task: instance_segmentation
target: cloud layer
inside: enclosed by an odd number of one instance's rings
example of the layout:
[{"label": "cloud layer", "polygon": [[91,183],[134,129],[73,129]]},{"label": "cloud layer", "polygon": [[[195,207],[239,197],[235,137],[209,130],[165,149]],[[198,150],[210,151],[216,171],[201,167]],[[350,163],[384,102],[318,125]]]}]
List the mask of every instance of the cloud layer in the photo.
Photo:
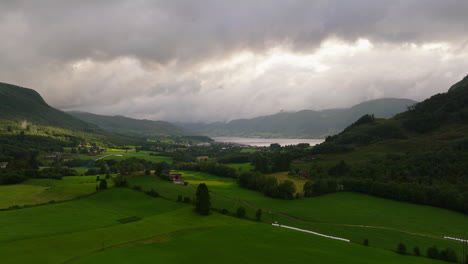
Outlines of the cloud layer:
[{"label": "cloud layer", "polygon": [[364,100],[385,97],[403,97],[421,100],[435,93],[446,91],[450,85],[468,73],[468,15],[468,2],[463,0],[391,0],[273,1],[269,0],[247,1],[219,1],[215,0],[193,1],[51,1],[5,1],[0,4],[0,80],[37,89],[51,105],[67,110],[71,109],[106,114],[120,114],[139,118],[162,119],[173,121],[226,121],[231,119],[269,114],[283,110],[318,109],[349,106]]}]

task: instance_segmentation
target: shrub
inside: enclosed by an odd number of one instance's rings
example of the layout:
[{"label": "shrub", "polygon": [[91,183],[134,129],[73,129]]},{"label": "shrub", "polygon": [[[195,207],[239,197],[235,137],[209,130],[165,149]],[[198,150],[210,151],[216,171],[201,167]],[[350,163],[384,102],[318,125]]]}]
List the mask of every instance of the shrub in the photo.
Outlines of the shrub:
[{"label": "shrub", "polygon": [[402,254],[406,254],[406,247],[403,243],[399,243],[397,249],[397,253]]},{"label": "shrub", "polygon": [[244,218],[246,213],[246,209],[243,207],[239,207],[236,212],[236,216],[240,218]]},{"label": "shrub", "polygon": [[440,258],[439,257],[439,252],[436,246],[431,246],[433,247],[428,248],[427,253],[427,257],[434,259]]},{"label": "shrub", "polygon": [[413,251],[414,255],[419,256],[420,256],[420,251],[419,247],[415,246],[413,249]]},{"label": "shrub", "polygon": [[364,239],[363,244],[365,246],[369,246],[369,241],[366,237],[366,239]]}]

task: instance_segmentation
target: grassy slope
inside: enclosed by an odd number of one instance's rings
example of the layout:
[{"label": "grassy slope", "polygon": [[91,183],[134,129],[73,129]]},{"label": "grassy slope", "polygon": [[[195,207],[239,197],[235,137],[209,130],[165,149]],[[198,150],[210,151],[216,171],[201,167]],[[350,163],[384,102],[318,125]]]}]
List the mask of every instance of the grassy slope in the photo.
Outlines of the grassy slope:
[{"label": "grassy slope", "polygon": [[405,256],[386,251],[343,242],[326,239],[300,232],[287,230],[281,228],[259,224],[254,224],[245,226],[232,226],[212,229],[204,232],[188,233],[177,236],[170,240],[152,244],[126,248],[115,249],[95,254],[76,263],[146,263],[150,262],[183,263],[193,262],[195,260],[205,263],[302,263],[308,261],[312,263],[439,263],[428,259]]},{"label": "grassy slope", "polygon": [[[199,172],[184,172],[184,179],[195,186],[202,182],[207,184],[211,191],[237,199],[245,200],[256,206],[266,210],[271,210],[296,216],[308,220],[318,222],[338,223],[362,225],[385,226],[436,235],[452,234],[457,232],[468,231],[468,218],[462,214],[447,210],[428,206],[424,206],[384,199],[356,193],[339,193],[318,197],[290,201],[269,198],[257,192],[238,187],[234,180]],[[139,176],[131,179],[130,183],[149,188],[154,188],[163,195],[166,193],[175,198],[179,194],[191,196],[194,191],[186,186],[175,185],[168,182],[163,182],[168,188],[162,186],[159,179],[151,176]]]},{"label": "grassy slope", "polygon": [[21,184],[13,185],[4,185],[0,186],[0,209],[7,208],[13,206],[33,205],[47,203],[53,201],[61,201],[68,200],[95,192],[96,182],[96,176],[65,176],[62,180],[48,179],[31,179],[26,181]]},{"label": "grassy slope", "polygon": [[[163,261],[171,263],[183,263],[206,257],[207,262],[237,263],[241,261],[247,262],[268,263],[302,262],[312,258],[322,263],[437,263],[427,259],[403,256],[390,252],[326,239],[303,233],[238,219],[214,213],[207,217],[200,216],[192,212],[192,206],[153,198],[128,189],[111,189],[84,199],[65,203],[11,211],[0,212],[0,231],[2,235],[0,247],[3,263],[62,263],[69,260],[74,260],[78,263],[142,263],[150,261]],[[115,220],[130,216],[140,216],[142,220],[125,224],[121,224]],[[206,253],[216,249],[216,255]],[[99,253],[102,248],[108,249]]]},{"label": "grassy slope", "polygon": [[[112,155],[104,158],[105,159],[123,160],[125,159],[135,157],[133,158],[143,159],[149,161],[156,162],[160,162],[164,161],[170,163],[172,163],[172,159],[171,157],[163,156],[158,156],[148,155],[153,152],[147,151],[138,151],[140,152],[131,151],[127,153],[126,154],[124,150],[123,152],[111,154]],[[115,156],[118,155],[120,156]]]},{"label": "grassy slope", "polygon": [[[239,188],[233,180],[199,172],[184,172],[184,179],[194,187],[203,182],[207,184],[210,190],[219,194],[211,194],[212,207],[220,209],[225,208],[234,213],[239,206],[247,208],[247,217],[254,218],[255,214],[255,209],[249,207],[237,199],[244,200],[257,207],[262,208],[265,212],[270,210],[302,218],[313,222],[306,222],[278,215],[264,214],[264,221],[278,221],[282,223],[307,229],[347,238],[357,243],[361,243],[365,239],[370,239],[371,246],[393,250],[399,242],[404,242],[410,250],[415,246],[419,246],[424,254],[428,247],[436,245],[440,248],[459,248],[458,244],[450,241],[410,234],[411,232],[421,233],[439,237],[444,235],[457,236],[468,231],[468,217],[448,210],[393,201],[355,193],[339,193],[313,198],[289,201],[273,199],[254,191]],[[188,186],[175,185],[161,180],[152,176],[140,176],[131,178],[130,183],[142,186],[146,189],[155,189],[162,195],[175,199],[179,195],[194,197],[195,188]],[[384,230],[376,228],[368,228],[356,226],[346,226],[347,224],[380,226],[404,230],[410,233],[400,232],[396,230]]]}]

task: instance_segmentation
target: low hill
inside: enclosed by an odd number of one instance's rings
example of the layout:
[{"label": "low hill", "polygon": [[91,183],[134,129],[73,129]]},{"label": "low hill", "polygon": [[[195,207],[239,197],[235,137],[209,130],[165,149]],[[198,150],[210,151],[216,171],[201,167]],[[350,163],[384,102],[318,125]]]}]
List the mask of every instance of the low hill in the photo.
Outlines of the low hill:
[{"label": "low hill", "polygon": [[49,106],[39,94],[34,90],[0,82],[0,160],[11,160],[21,157],[28,157],[29,153],[44,152],[48,152],[52,150],[58,150],[66,146],[75,146],[79,144],[90,143],[101,145],[135,145],[145,141],[141,138],[134,138],[105,131],[92,124],[87,123],[64,112]]},{"label": "low hill", "polygon": [[195,135],[195,133],[189,131],[165,121],[159,121],[135,119],[123,116],[112,116],[100,115],[83,112],[72,111],[67,113],[73,116],[84,121],[95,125],[107,131],[129,136],[132,136],[148,138],[155,138],[167,136],[188,136]]},{"label": "low hill", "polygon": [[364,114],[372,114],[377,117],[382,118],[389,118],[400,112],[404,111],[410,106],[417,102],[407,99],[386,98],[364,102],[350,108],[342,109],[331,109],[319,111],[308,110],[304,110],[296,112],[283,112],[273,115],[259,117],[251,119],[240,119],[231,121],[227,123],[220,123],[220,122],[208,124],[197,123],[193,124],[187,123],[180,125],[189,130],[199,133],[211,136],[245,136],[282,137],[311,138],[318,138],[337,133],[342,130]]},{"label": "low hill", "polygon": [[88,131],[98,128],[97,127],[88,123],[84,122],[48,105],[39,94],[34,90],[0,82],[0,119],[8,120],[19,123],[22,122],[38,125],[50,126],[73,130]]}]

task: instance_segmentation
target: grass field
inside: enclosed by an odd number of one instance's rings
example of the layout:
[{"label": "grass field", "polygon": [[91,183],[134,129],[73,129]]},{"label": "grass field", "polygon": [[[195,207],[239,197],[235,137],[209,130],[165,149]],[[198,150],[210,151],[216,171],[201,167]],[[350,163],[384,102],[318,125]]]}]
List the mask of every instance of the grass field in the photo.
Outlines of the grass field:
[{"label": "grass field", "polygon": [[303,194],[303,187],[306,182],[306,180],[302,180],[297,178],[291,177],[288,174],[288,172],[276,172],[278,173],[267,174],[266,176],[274,177],[279,181],[277,182],[282,182],[286,180],[290,180],[291,181],[295,184],[296,188],[296,193]]},{"label": "grass field", "polygon": [[105,157],[104,159],[108,159],[121,160],[134,157],[134,158],[143,159],[149,161],[156,162],[160,162],[164,161],[170,163],[172,163],[172,158],[170,157],[162,156],[158,156],[148,155],[153,152],[147,151],[141,151],[137,152],[133,151],[130,151],[126,154],[124,150],[123,152],[115,153],[110,156]]},{"label": "grass field", "polygon": [[[211,194],[213,207],[220,209],[225,208],[233,213],[239,205],[247,208],[247,216],[253,219],[256,211],[239,201],[244,200],[257,207],[262,208],[265,212],[263,219],[268,222],[277,221],[286,224],[350,239],[356,243],[362,243],[364,239],[370,240],[371,246],[394,251],[398,242],[404,242],[411,251],[414,246],[420,247],[424,255],[428,247],[436,245],[440,248],[451,248],[456,249],[460,247],[458,243],[429,237],[434,236],[439,237],[447,235],[458,237],[464,233],[468,232],[468,217],[458,213],[443,209],[406,203],[383,199],[356,193],[337,193],[319,197],[288,201],[269,198],[258,192],[239,188],[233,179],[223,178],[200,172],[179,171],[184,177],[194,187],[203,182],[207,184],[210,190],[221,195]],[[178,185],[163,181],[151,176],[138,176],[131,179],[131,182],[143,186],[154,188],[163,195],[168,195],[176,199],[177,195],[189,196],[194,194],[194,188]],[[310,222],[290,218],[276,214],[268,214],[266,211],[273,211],[301,218]],[[361,225],[390,228],[385,229],[370,227],[363,227]]]},{"label": "grass field", "polygon": [[[192,211],[192,206],[151,197],[143,193],[127,189],[115,188],[100,192],[83,199],[57,204],[0,212],[0,253],[2,257],[2,263],[147,263],[151,262],[182,263],[197,261],[202,259],[209,263],[237,263],[241,262],[270,263],[295,263],[311,261],[319,263],[440,263],[424,258],[399,255],[385,250],[321,238],[308,234],[214,213],[209,216],[199,216]],[[123,224],[118,220],[135,218],[137,221]]]},{"label": "grass field", "polygon": [[240,169],[250,170],[254,169],[254,167],[251,163],[230,163],[225,165],[229,165],[228,166],[233,168]]},{"label": "grass field", "polygon": [[249,224],[251,225],[220,227],[209,229],[202,232],[187,232],[178,234],[169,239],[150,244],[112,249],[92,255],[77,262],[78,263],[147,263],[151,262],[160,263],[187,263],[191,262],[212,263],[335,263],[442,263],[423,258],[399,255],[388,251],[322,238],[304,233],[261,224]]},{"label": "grass field", "polygon": [[[31,179],[26,181],[21,184],[13,185],[6,185],[0,186],[0,209],[16,206],[33,205],[47,203],[53,201],[61,201],[68,200],[95,192],[96,186],[95,176],[65,176],[62,180],[46,179]],[[111,180],[108,185],[112,185]]]}]

